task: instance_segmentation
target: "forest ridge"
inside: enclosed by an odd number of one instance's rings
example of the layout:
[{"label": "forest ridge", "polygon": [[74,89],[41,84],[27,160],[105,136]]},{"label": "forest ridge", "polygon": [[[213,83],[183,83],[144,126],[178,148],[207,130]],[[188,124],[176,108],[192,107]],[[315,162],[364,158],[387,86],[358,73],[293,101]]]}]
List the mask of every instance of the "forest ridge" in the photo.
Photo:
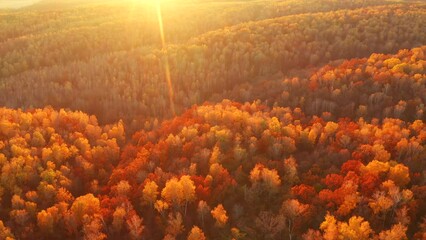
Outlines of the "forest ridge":
[{"label": "forest ridge", "polygon": [[56,1],[45,0],[19,9],[0,9],[0,239],[71,239],[102,240],[106,239],[181,240],[229,239],[236,240],[365,240],[385,240],[426,239],[426,1],[348,0],[295,0],[273,1],[260,0],[226,1],[189,0],[138,1],[134,0]]}]

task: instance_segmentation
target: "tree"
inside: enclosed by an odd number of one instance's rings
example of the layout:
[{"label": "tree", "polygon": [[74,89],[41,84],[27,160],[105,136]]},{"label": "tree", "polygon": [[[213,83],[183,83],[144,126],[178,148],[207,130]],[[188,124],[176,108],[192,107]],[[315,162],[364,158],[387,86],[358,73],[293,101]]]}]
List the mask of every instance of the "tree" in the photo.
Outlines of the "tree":
[{"label": "tree", "polygon": [[253,184],[264,183],[265,186],[273,192],[276,192],[278,188],[281,184],[281,180],[279,176],[277,171],[275,169],[271,170],[265,167],[261,164],[256,164],[256,165],[250,173],[250,179],[252,183]]},{"label": "tree", "polygon": [[129,183],[128,182],[128,181],[123,180],[119,182],[116,186],[117,195],[122,197],[126,197],[129,192],[131,189],[131,187]]},{"label": "tree", "polygon": [[381,240],[404,240],[408,239],[406,235],[407,227],[402,224],[399,223],[392,226],[393,227],[389,230],[385,230],[381,232],[380,233],[378,239]]},{"label": "tree", "polygon": [[294,196],[298,198],[298,200],[303,202],[304,203],[310,203],[314,200],[316,193],[315,189],[312,186],[304,184],[299,184],[301,185],[297,185],[291,188],[291,190]]},{"label": "tree", "polygon": [[128,217],[126,221],[127,227],[129,231],[130,238],[133,240],[137,240],[141,238],[142,233],[144,229],[144,226],[142,225],[143,219],[138,216],[137,214],[134,214],[130,216],[132,217]]},{"label": "tree", "polygon": [[324,232],[323,236],[325,240],[337,240],[339,235],[339,231],[337,223],[337,221],[334,216],[333,216],[328,213],[327,214],[325,217],[325,220],[321,223],[320,228],[320,229],[324,231]]},{"label": "tree", "polygon": [[334,190],[338,188],[342,185],[343,181],[344,181],[343,176],[342,176],[338,174],[328,174],[324,180],[323,181],[327,186],[329,189]]},{"label": "tree", "polygon": [[193,226],[193,227],[190,232],[188,236],[187,240],[206,240],[206,238],[202,230],[196,226]]},{"label": "tree", "polygon": [[158,185],[154,182],[156,181],[147,180],[144,187],[142,191],[142,199],[144,203],[149,203],[152,207],[157,200],[157,198],[159,193],[158,190]]},{"label": "tree", "polygon": [[391,198],[387,196],[386,196],[385,192],[381,191],[377,191],[373,196],[373,198],[369,203],[370,209],[371,207],[375,215],[376,214],[383,212],[387,212],[393,205],[394,204]]},{"label": "tree", "polygon": [[154,205],[154,207],[163,217],[164,215],[165,210],[169,209],[169,204],[166,202],[162,200],[157,200]]},{"label": "tree", "polygon": [[166,229],[165,228],[166,233],[172,235],[170,236],[176,237],[184,231],[184,228],[182,216],[179,212],[174,215],[171,213],[169,214],[167,224],[168,222]]},{"label": "tree", "polygon": [[349,214],[352,210],[356,208],[357,205],[361,198],[359,196],[358,192],[351,192],[353,193],[349,193],[344,196],[344,200],[342,204],[339,207],[337,211],[338,214],[342,216],[345,216]]},{"label": "tree", "polygon": [[285,217],[281,214],[276,215],[271,212],[263,211],[262,210],[257,218],[256,217],[255,223],[257,228],[264,234],[264,238],[269,239],[275,239],[278,234],[283,230],[285,229],[286,225],[285,223],[286,221]]},{"label": "tree", "polygon": [[184,202],[185,200],[185,205],[184,216],[186,216],[188,202],[190,202],[194,201],[196,197],[195,194],[195,187],[194,183],[188,175],[187,175],[180,177],[180,181],[179,181],[182,187],[183,197]]},{"label": "tree", "polygon": [[269,198],[267,199],[272,200],[273,196],[279,192],[281,181],[277,171],[275,169],[271,170],[267,168],[261,164],[257,164],[250,173],[250,180],[252,184],[250,191],[251,194],[250,197],[253,197],[254,202],[257,203],[264,197]]},{"label": "tree", "polygon": [[216,221],[216,225],[220,227],[224,227],[228,220],[228,218],[227,213],[222,204],[220,204],[212,210],[211,213],[213,217]]},{"label": "tree", "polygon": [[402,187],[409,183],[410,182],[409,171],[408,167],[407,167],[402,164],[398,164],[389,169],[389,179],[399,186]]},{"label": "tree", "polygon": [[302,239],[305,240],[322,240],[324,239],[321,234],[321,232],[317,230],[309,229],[306,233],[302,235]]},{"label": "tree", "polygon": [[209,158],[209,163],[210,165],[215,163],[219,163],[221,162],[220,155],[221,155],[219,146],[217,145],[219,144],[216,144],[213,149],[210,159]]},{"label": "tree", "polygon": [[183,201],[184,197],[182,184],[178,181],[178,179],[174,177],[166,182],[166,184],[161,193],[161,195],[165,200],[166,202],[170,203],[174,206],[176,207],[180,207]]},{"label": "tree", "polygon": [[117,207],[114,212],[113,215],[112,227],[114,232],[119,233],[121,232],[123,225],[125,221],[125,216],[126,218],[127,213],[124,207]]},{"label": "tree", "polygon": [[205,218],[210,211],[210,207],[208,205],[205,201],[201,200],[198,204],[197,211],[198,214],[201,219],[203,229],[204,227],[205,229]]},{"label": "tree", "polygon": [[97,217],[91,217],[87,215],[84,216],[83,225],[83,231],[84,235],[83,239],[86,240],[103,240],[107,238],[106,234],[102,232],[102,224],[101,220]]},{"label": "tree", "polygon": [[366,240],[371,239],[371,236],[373,233],[372,229],[371,229],[368,221],[364,221],[364,218],[356,216],[354,216],[350,218],[348,223],[344,222],[338,224],[339,232],[339,236],[344,239],[353,239]]},{"label": "tree", "polygon": [[8,227],[4,226],[3,220],[2,222],[0,219],[0,237],[1,239],[10,240],[15,239],[14,235],[12,233]]},{"label": "tree", "polygon": [[281,212],[286,219],[285,220],[287,227],[289,235],[289,239],[291,240],[293,237],[293,233],[295,229],[296,222],[301,219],[298,218],[303,218],[304,216],[307,212],[309,208],[309,205],[305,204],[301,204],[298,200],[294,199],[290,199],[285,201],[284,201],[281,208]]},{"label": "tree", "polygon": [[404,226],[408,226],[410,224],[411,220],[409,213],[409,208],[405,205],[400,208],[396,210],[396,221]]},{"label": "tree", "polygon": [[328,213],[326,214],[325,221],[320,225],[320,229],[324,231],[323,238],[327,240],[347,239],[354,240],[356,239],[365,240],[371,239],[373,232],[370,226],[368,221],[364,221],[364,218],[356,216],[352,216],[349,220],[348,223],[344,222],[337,221],[333,216]]},{"label": "tree", "polygon": [[52,234],[54,230],[55,225],[60,217],[58,214],[59,209],[55,206],[52,207],[41,211],[37,214],[37,224],[42,231],[48,234]]},{"label": "tree", "polygon": [[73,214],[73,215],[78,222],[81,223],[83,222],[83,218],[85,215],[92,216],[98,213],[100,209],[100,203],[99,199],[93,196],[93,194],[86,194],[86,195],[78,197],[73,203],[70,210]]},{"label": "tree", "polygon": [[295,158],[291,156],[291,157],[288,158],[284,160],[285,174],[283,177],[283,179],[285,179],[287,183],[292,184],[298,181],[298,174],[297,169],[298,165],[297,162]]}]

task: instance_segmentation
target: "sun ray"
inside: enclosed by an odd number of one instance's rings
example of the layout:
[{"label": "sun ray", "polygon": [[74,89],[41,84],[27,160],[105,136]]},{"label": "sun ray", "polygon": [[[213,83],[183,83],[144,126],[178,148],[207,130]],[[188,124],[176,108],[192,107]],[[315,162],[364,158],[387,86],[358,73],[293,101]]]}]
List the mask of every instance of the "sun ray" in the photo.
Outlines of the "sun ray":
[{"label": "sun ray", "polygon": [[167,82],[169,97],[169,102],[170,106],[173,116],[177,115],[176,114],[174,104],[174,94],[171,77],[169,63],[168,55],[165,38],[163,23],[163,18],[161,8],[161,4],[160,0],[156,0],[156,9],[159,26],[160,36],[161,37],[162,49],[165,53],[164,65],[165,71],[165,77]]}]

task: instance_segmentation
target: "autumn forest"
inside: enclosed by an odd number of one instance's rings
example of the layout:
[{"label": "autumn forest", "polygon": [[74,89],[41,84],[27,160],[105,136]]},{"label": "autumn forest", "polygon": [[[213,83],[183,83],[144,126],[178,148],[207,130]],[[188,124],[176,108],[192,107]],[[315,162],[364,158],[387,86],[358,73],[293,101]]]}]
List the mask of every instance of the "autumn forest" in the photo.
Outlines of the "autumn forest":
[{"label": "autumn forest", "polygon": [[0,240],[74,239],[79,240],[355,240],[426,240],[426,1],[392,0],[67,0],[7,1],[0,3]]}]

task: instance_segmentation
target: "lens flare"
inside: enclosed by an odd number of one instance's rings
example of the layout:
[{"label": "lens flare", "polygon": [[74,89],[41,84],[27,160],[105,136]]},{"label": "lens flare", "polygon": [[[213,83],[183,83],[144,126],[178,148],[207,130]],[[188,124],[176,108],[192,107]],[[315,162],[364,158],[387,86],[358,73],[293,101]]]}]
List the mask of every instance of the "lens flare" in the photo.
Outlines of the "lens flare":
[{"label": "lens flare", "polygon": [[166,44],[164,31],[163,24],[163,20],[160,0],[157,0],[156,3],[157,19],[158,17],[160,36],[161,36],[162,48],[165,54],[164,62],[165,76],[168,85],[169,101],[170,106],[173,116],[177,115],[176,114],[174,104],[174,93],[171,78],[169,63],[168,54]]}]

